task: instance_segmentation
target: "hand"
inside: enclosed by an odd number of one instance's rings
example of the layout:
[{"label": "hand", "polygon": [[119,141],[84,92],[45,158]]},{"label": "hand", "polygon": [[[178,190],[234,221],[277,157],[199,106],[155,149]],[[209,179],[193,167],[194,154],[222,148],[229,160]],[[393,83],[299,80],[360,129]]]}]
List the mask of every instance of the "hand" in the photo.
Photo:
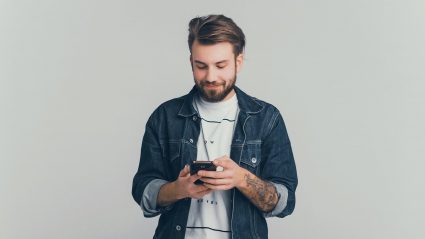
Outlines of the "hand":
[{"label": "hand", "polygon": [[188,197],[196,199],[199,199],[211,192],[212,190],[203,185],[198,185],[194,184],[195,181],[201,178],[201,176],[195,175],[190,175],[189,165],[186,165],[180,172],[178,177],[176,181],[174,181],[175,187],[175,191],[177,199],[187,198]]},{"label": "hand", "polygon": [[198,171],[198,175],[203,177],[199,179],[205,183],[203,185],[210,189],[217,190],[228,190],[241,185],[243,180],[245,170],[242,168],[231,159],[227,156],[223,156],[216,159],[212,162],[218,167],[222,167],[224,171],[208,171],[202,170]]}]

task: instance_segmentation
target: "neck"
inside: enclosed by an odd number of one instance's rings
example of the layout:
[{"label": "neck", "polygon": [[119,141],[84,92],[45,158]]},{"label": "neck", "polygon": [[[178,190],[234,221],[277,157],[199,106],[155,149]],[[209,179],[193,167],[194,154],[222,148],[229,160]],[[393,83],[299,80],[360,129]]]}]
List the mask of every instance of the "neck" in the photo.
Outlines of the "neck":
[{"label": "neck", "polygon": [[233,97],[236,93],[234,89],[232,89],[232,91],[221,101],[225,101]]}]

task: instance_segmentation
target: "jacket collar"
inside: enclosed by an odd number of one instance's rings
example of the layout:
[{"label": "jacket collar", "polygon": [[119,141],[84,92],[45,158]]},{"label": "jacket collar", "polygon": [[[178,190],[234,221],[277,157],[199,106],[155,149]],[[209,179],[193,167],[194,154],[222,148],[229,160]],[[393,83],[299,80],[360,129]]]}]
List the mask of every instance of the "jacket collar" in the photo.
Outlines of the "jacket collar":
[{"label": "jacket collar", "polygon": [[[248,114],[256,114],[260,112],[263,108],[263,105],[254,100],[254,98],[248,95],[236,86],[235,85],[235,90],[238,101],[238,104],[241,112],[244,112]],[[187,95],[183,96],[184,101],[183,102],[178,113],[179,116],[188,117],[192,116],[196,114],[196,110],[194,108],[192,104],[194,95],[199,91],[195,85]]]}]

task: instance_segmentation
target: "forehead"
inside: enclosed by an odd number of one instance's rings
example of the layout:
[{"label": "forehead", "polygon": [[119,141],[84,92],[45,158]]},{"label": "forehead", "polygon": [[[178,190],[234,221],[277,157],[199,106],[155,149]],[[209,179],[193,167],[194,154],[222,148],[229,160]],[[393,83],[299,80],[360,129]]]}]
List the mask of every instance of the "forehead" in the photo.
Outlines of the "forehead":
[{"label": "forehead", "polygon": [[201,45],[198,41],[194,41],[193,45],[192,46],[192,56],[193,60],[200,61],[206,63],[212,63],[219,62],[225,60],[229,60],[233,59],[234,55],[233,50],[233,46],[228,42],[223,42],[210,45]]}]

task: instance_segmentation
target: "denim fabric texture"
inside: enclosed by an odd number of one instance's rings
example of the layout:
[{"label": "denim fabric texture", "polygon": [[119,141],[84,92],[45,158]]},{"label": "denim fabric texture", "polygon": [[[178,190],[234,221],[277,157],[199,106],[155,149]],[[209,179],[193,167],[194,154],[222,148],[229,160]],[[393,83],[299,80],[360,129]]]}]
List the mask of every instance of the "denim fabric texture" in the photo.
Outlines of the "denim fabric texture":
[{"label": "denim fabric texture", "polygon": [[[295,192],[298,182],[295,163],[290,142],[283,119],[279,111],[272,105],[248,95],[235,86],[240,111],[231,146],[230,158],[238,164],[264,180],[285,186],[287,190],[287,204],[283,211],[274,216],[282,218],[292,213],[295,206]],[[163,103],[154,111],[148,120],[142,142],[139,168],[133,180],[132,194],[135,201],[141,205],[144,189],[153,180],[160,179],[170,182],[176,180],[181,169],[186,165],[197,159],[197,142],[200,132],[200,118],[192,105],[193,98],[198,89],[194,87],[187,95]],[[256,207],[237,189],[232,189],[232,210],[231,227],[233,239],[268,238],[268,230],[265,217],[267,214],[262,212]],[[152,217],[160,215],[159,222],[155,232],[154,238],[170,238],[183,239],[190,205],[190,198],[185,198],[167,207],[160,208],[154,213],[143,214],[147,217]]]}]

